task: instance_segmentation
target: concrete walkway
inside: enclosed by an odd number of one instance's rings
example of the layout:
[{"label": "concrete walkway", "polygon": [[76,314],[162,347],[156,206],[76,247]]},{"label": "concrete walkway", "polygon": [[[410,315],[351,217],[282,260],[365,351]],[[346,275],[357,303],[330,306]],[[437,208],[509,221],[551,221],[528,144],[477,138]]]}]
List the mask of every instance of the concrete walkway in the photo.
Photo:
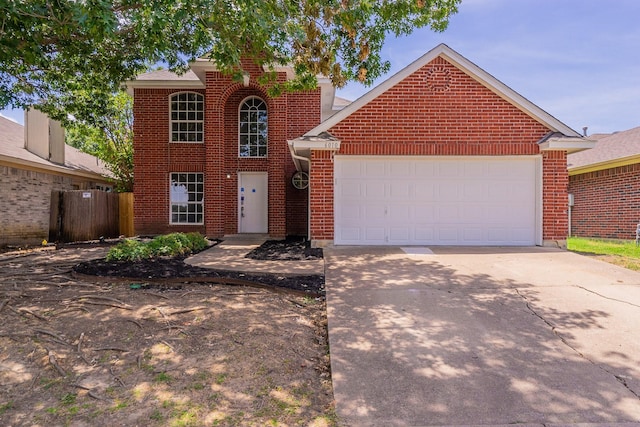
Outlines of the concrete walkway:
[{"label": "concrete walkway", "polygon": [[532,426],[640,426],[640,274],[572,253],[546,248],[433,248],[434,254],[425,248],[370,248],[336,247],[325,249],[327,299],[333,382],[338,416],[347,426],[517,425]]},{"label": "concrete walkway", "polygon": [[260,273],[290,275],[307,275],[324,274],[324,259],[289,261],[276,261],[272,260],[262,261],[245,258],[245,255],[266,241],[269,236],[258,234],[226,235],[221,243],[208,250],[196,254],[186,259],[185,263],[201,267],[232,271],[240,271],[248,273]]}]

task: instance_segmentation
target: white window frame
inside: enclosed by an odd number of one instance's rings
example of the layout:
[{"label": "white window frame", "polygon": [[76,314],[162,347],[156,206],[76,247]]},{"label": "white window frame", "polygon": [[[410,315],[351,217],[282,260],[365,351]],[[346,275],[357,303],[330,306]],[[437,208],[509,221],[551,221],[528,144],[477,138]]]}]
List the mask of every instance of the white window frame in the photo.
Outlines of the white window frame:
[{"label": "white window frame", "polygon": [[[240,104],[238,110],[238,157],[243,158],[266,158],[268,155],[268,106],[265,100],[256,96],[251,96],[244,99]],[[256,116],[255,129],[252,129],[252,121],[249,116],[248,120],[243,121],[243,112],[245,105],[252,101],[252,107],[256,107],[255,101],[258,101],[257,105],[264,104],[265,119],[262,123]],[[252,138],[255,138],[256,144],[255,143],[256,155],[251,155],[252,142]],[[249,138],[247,143],[243,143],[242,138],[246,136]],[[260,143],[261,135],[264,139],[264,143]],[[247,111],[251,114],[251,108]],[[263,124],[263,129],[259,128]],[[246,123],[246,127],[242,125]],[[261,154],[262,150],[264,154]]]},{"label": "white window frame", "polygon": [[[183,225],[200,225],[204,224],[204,174],[200,172],[173,172],[169,174],[169,220],[170,224]],[[193,220],[189,222],[190,216],[193,216]]]},{"label": "white window frame", "polygon": [[[169,96],[169,141],[172,143],[204,143],[204,96],[200,93],[188,91],[173,93]],[[194,99],[189,99],[190,95],[194,95]],[[183,97],[186,99],[178,99]],[[185,137],[183,140],[181,136]]]}]

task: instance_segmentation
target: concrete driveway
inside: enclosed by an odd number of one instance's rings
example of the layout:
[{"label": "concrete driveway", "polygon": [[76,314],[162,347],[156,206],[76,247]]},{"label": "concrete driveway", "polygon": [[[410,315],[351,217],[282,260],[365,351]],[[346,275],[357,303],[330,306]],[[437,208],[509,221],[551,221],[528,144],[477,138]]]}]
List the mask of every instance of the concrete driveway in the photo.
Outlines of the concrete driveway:
[{"label": "concrete driveway", "polygon": [[335,247],[325,249],[327,301],[334,390],[338,416],[348,426],[497,425],[639,425],[640,417],[640,274],[569,252],[546,248],[432,248],[434,255],[425,248]]}]

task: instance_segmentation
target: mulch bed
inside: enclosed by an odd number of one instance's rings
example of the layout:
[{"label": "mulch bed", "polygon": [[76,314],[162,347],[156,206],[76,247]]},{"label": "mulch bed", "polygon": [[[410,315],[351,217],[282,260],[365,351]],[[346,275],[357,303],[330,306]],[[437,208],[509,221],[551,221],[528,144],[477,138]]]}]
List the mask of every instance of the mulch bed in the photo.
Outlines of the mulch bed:
[{"label": "mulch bed", "polygon": [[[157,283],[163,279],[170,283],[177,283],[181,278],[185,282],[196,282],[200,281],[208,283],[214,282],[218,279],[231,279],[223,283],[240,284],[255,284],[261,287],[271,287],[304,292],[314,296],[324,295],[324,275],[293,276],[273,274],[254,274],[231,271],[202,268],[184,263],[184,257],[161,257],[135,262],[107,261],[103,259],[99,259],[83,262],[74,267],[75,272],[81,274],[102,277],[116,277],[134,279],[143,282],[147,280]],[[304,260],[322,258],[322,249],[312,249],[303,239],[289,239],[280,241],[268,241],[245,256],[249,258],[259,260]]]}]

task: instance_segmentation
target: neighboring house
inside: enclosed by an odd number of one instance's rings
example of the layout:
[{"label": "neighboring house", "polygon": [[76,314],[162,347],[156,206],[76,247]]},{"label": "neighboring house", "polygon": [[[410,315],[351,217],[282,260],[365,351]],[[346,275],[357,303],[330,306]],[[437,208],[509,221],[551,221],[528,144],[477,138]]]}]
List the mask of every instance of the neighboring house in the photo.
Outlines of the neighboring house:
[{"label": "neighboring house", "polygon": [[626,131],[609,134],[593,134],[589,138],[597,141],[593,149],[568,156],[569,190],[573,203],[571,210],[571,234],[575,236],[626,239],[634,239],[636,227],[640,220],[640,126]]},{"label": "neighboring house", "polygon": [[[213,238],[236,233],[267,233],[276,239],[292,234],[307,235],[315,247],[328,244],[389,245],[565,245],[568,228],[566,153],[592,147],[592,143],[445,45],[440,45],[353,103],[335,103],[334,89],[327,79],[320,79],[318,89],[271,98],[256,80],[264,71],[253,66],[243,82],[234,81],[218,72],[212,62],[201,60],[191,63],[191,70],[181,77],[166,71],[150,72],[127,84],[134,97],[135,221],[136,233],[151,234],[173,231],[200,231]],[[292,69],[277,69],[279,80],[290,78]]]},{"label": "neighboring house", "polygon": [[25,126],[0,116],[0,246],[11,245],[40,244],[49,235],[51,195],[52,190],[109,189],[111,185],[106,177],[108,173],[96,158],[64,144],[64,131],[58,123],[50,120],[44,115],[36,111],[32,111],[25,115]]}]

